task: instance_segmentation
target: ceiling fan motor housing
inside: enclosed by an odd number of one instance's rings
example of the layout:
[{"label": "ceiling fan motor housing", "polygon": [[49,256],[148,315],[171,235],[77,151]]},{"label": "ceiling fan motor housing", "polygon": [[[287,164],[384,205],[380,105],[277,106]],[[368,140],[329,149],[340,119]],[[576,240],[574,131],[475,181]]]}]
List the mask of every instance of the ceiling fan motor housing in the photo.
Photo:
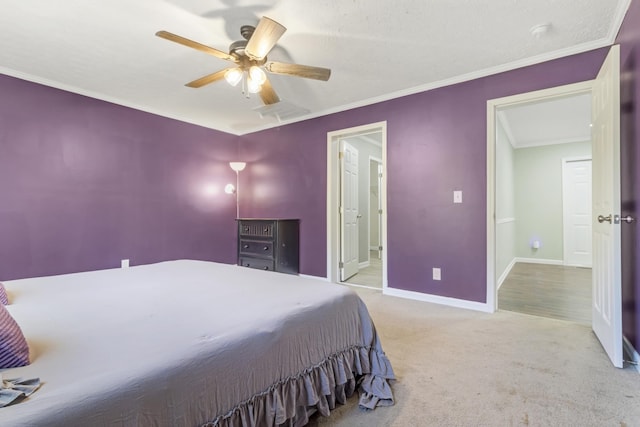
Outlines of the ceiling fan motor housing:
[{"label": "ceiling fan motor housing", "polygon": [[229,48],[229,54],[235,56],[239,58],[240,57],[245,56],[245,49],[247,44],[247,40],[240,40],[232,43],[231,44]]},{"label": "ceiling fan motor housing", "polygon": [[240,32],[243,38],[244,38],[248,41],[251,37],[255,31],[255,27],[250,25],[245,25],[241,26]]}]

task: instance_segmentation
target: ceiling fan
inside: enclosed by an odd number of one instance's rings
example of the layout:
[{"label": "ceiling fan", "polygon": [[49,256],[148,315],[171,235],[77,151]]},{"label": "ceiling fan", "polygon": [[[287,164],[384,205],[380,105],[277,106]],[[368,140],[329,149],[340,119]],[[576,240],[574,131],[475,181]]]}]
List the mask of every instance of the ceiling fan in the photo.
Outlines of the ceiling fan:
[{"label": "ceiling fan", "polygon": [[241,27],[240,32],[244,40],[236,41],[231,44],[227,53],[166,31],[157,31],[156,36],[196,49],[235,64],[235,66],[223,69],[190,82],[185,85],[194,88],[199,88],[224,78],[229,83],[234,86],[242,82],[243,93],[248,97],[250,93],[258,93],[265,105],[274,104],[280,101],[269,81],[264,71],[277,74],[294,76],[325,81],[329,79],[332,70],[325,68],[272,61],[267,61],[267,55],[272,49],[286,30],[284,26],[267,17],[262,17],[256,27],[246,25]]}]

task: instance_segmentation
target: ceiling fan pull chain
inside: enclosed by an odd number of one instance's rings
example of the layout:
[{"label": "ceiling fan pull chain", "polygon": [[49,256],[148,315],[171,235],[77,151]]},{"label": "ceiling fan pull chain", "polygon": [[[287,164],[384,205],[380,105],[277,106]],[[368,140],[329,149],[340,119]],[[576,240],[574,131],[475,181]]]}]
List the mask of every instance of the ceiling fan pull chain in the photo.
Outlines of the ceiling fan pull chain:
[{"label": "ceiling fan pull chain", "polygon": [[248,90],[248,79],[247,72],[245,71],[243,71],[242,84],[242,92],[244,96],[248,99],[250,98],[250,94]]}]

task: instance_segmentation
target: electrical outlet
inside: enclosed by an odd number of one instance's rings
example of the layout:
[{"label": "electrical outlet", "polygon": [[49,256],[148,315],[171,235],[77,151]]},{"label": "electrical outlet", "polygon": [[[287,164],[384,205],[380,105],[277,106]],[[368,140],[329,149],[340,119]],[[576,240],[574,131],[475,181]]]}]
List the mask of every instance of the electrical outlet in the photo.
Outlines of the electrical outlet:
[{"label": "electrical outlet", "polygon": [[457,190],[453,192],[453,199],[454,203],[462,203],[462,192],[461,190]]},{"label": "electrical outlet", "polygon": [[439,268],[433,268],[432,271],[433,280],[441,280],[441,269]]},{"label": "electrical outlet", "polygon": [[125,259],[121,260],[121,268],[128,268],[129,266],[129,259]]}]

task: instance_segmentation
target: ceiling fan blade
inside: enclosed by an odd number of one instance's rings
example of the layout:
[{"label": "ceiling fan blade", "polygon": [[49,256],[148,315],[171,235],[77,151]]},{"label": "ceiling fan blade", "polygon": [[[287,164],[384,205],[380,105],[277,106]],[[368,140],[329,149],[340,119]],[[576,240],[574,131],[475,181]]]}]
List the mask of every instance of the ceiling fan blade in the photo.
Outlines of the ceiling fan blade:
[{"label": "ceiling fan blade", "polygon": [[195,88],[199,88],[208,84],[215,82],[224,78],[225,74],[230,68],[226,68],[217,72],[204,76],[198,79],[188,83],[184,86]]},{"label": "ceiling fan blade", "polygon": [[274,104],[280,102],[280,100],[278,96],[275,92],[268,79],[262,84],[262,87],[259,93],[262,100],[265,105],[269,105]]},{"label": "ceiling fan blade", "polygon": [[282,74],[318,80],[327,81],[330,77],[331,73],[330,69],[318,67],[278,62],[267,62],[264,67],[268,71],[277,74]]},{"label": "ceiling fan blade", "polygon": [[237,62],[236,58],[224,52],[180,36],[163,30],[156,33],[156,36],[160,37],[165,39],[209,54],[228,61]]},{"label": "ceiling fan blade", "polygon": [[267,17],[262,17],[257,26],[253,34],[246,45],[245,52],[251,59],[258,60],[263,59],[271,50],[286,30],[286,28],[277,22]]}]

